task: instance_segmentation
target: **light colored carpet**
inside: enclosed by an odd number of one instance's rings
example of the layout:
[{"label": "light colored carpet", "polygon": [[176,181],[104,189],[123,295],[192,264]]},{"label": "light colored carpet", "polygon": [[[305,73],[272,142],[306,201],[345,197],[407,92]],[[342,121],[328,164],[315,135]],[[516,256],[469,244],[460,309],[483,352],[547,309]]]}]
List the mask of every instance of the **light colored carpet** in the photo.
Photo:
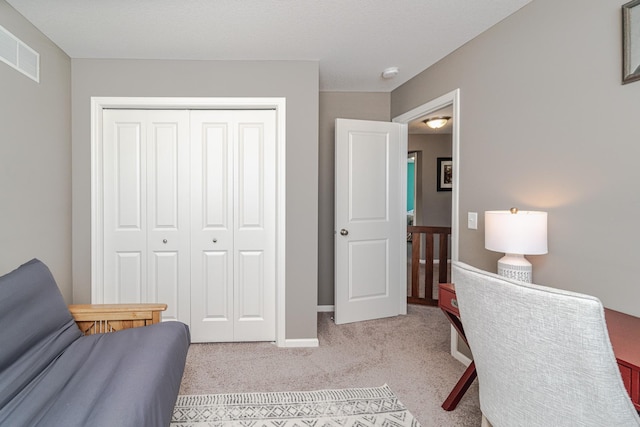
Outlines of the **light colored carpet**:
[{"label": "light colored carpet", "polygon": [[379,426],[408,427],[421,427],[418,422],[397,398],[387,385],[376,388],[364,388],[294,392],[218,394],[214,395],[196,395],[180,396],[174,409],[171,427],[232,426],[273,427],[323,426],[349,427]]},{"label": "light colored carpet", "polygon": [[450,326],[443,313],[436,307],[408,305],[408,315],[343,325],[334,325],[331,313],[318,313],[318,335],[320,346],[316,348],[279,348],[271,343],[243,343],[193,344],[190,348],[180,394],[206,394],[291,391],[373,387],[388,384],[401,401],[423,426],[479,426],[481,421],[476,380],[454,411],[444,411],[440,406],[466,368],[450,355]]}]

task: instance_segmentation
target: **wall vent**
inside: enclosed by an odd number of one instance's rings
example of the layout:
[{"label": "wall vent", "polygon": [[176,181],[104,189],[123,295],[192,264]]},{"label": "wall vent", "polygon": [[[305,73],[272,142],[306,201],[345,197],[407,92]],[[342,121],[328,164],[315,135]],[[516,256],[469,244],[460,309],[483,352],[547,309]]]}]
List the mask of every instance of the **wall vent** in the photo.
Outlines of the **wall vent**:
[{"label": "wall vent", "polygon": [[0,26],[0,60],[24,74],[39,83],[39,54],[8,31],[4,27]]}]

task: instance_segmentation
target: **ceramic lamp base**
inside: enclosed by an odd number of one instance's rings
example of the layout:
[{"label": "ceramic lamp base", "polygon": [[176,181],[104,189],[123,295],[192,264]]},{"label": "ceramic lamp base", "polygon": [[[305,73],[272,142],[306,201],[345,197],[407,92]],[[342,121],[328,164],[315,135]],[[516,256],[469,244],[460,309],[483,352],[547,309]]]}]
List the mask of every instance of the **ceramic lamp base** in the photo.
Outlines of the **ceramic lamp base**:
[{"label": "ceramic lamp base", "polygon": [[509,279],[516,280],[528,283],[532,283],[532,265],[523,255],[513,254],[507,254],[498,261],[498,274]]}]

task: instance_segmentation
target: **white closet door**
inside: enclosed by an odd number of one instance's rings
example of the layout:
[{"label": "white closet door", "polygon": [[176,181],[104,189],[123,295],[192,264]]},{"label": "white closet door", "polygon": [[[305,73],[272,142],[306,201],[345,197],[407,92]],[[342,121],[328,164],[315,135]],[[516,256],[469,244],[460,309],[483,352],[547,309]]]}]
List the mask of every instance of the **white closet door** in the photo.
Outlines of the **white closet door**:
[{"label": "white closet door", "polygon": [[146,220],[147,213],[146,194],[146,118],[140,115],[132,115],[130,111],[105,110],[103,114],[103,150],[104,192],[104,293],[102,303],[138,303],[146,300],[147,262],[146,245],[147,241]]},{"label": "white closet door", "polygon": [[192,314],[191,329],[193,342],[228,341],[269,341],[275,339],[275,132],[275,111],[191,111],[192,220]]},{"label": "white closet door", "polygon": [[233,126],[231,121],[234,114],[230,112],[191,111],[191,193],[192,229],[191,251],[192,287],[191,300],[192,310],[191,331],[192,342],[223,341],[233,341],[233,175]]},{"label": "white closet door", "polygon": [[234,235],[234,264],[235,313],[234,336],[236,341],[275,341],[275,242],[276,170],[275,111],[243,111],[238,117],[236,124],[237,134],[235,172]]},{"label": "white closet door", "polygon": [[162,319],[189,321],[189,175],[188,170],[189,152],[188,111],[120,110],[105,110],[103,116],[104,224],[104,303],[167,302],[168,308]]},{"label": "white closet door", "polygon": [[162,314],[163,320],[179,320],[188,324],[190,320],[190,219],[189,128],[189,112],[184,110],[180,111],[161,111],[147,110],[147,117],[147,231],[147,250],[149,254],[147,282],[147,300],[151,302],[163,302],[167,304],[167,310]]}]

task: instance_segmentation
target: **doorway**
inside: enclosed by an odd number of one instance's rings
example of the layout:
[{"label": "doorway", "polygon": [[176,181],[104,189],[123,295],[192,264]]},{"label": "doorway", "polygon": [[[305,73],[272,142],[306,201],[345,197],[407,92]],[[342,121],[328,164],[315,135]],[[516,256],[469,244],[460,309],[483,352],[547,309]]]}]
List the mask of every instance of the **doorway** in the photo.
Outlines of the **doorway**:
[{"label": "doorway", "polygon": [[460,146],[459,130],[460,126],[459,112],[460,94],[460,88],[446,94],[413,109],[408,112],[394,118],[392,121],[396,123],[400,123],[408,125],[423,117],[451,105],[452,117],[451,155],[453,164],[451,194],[451,261],[458,261],[459,212],[459,178],[460,160],[459,156]]},{"label": "doorway", "polygon": [[[393,122],[400,123],[408,125],[424,116],[442,109],[448,106],[452,107],[452,162],[453,166],[451,196],[451,261],[457,261],[459,257],[459,187],[460,189],[459,172],[461,167],[460,158],[460,89],[456,89],[417,107],[399,116],[393,118]],[[471,359],[459,350],[458,336],[455,330],[451,327],[451,354],[457,359],[467,365],[471,364]],[[460,345],[465,345],[461,341]]]}]

